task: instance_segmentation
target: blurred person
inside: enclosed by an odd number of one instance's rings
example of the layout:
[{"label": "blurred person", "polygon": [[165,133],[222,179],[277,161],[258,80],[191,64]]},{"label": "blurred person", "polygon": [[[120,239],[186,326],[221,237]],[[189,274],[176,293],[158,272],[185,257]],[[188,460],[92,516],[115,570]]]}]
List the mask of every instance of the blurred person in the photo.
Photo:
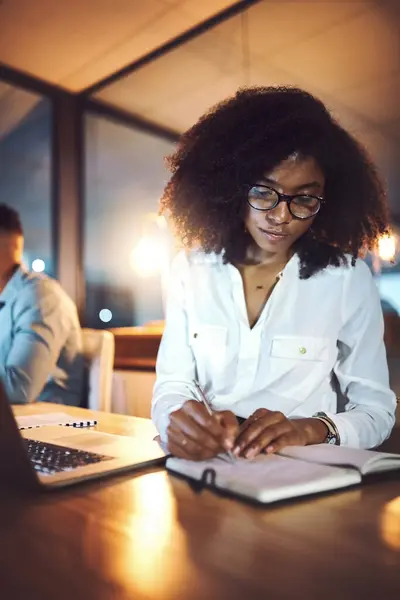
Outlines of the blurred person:
[{"label": "blurred person", "polygon": [[31,402],[35,400],[79,405],[82,397],[83,385],[83,361],[81,332],[76,307],[58,283],[45,275],[29,272],[23,265],[24,233],[18,213],[10,207],[0,203],[0,377],[10,402],[18,404]]},{"label": "blurred person", "polygon": [[[238,455],[252,458],[262,452],[273,453],[286,446],[327,443],[366,448],[378,447],[390,434],[395,421],[395,397],[389,386],[386,353],[383,341],[383,319],[377,287],[366,264],[358,257],[388,231],[385,193],[375,169],[362,146],[337,123],[322,102],[301,89],[286,87],[246,88],[208,112],[182,136],[176,152],[169,158],[172,175],[163,195],[161,210],[169,215],[187,248],[176,257],[171,273],[165,328],[157,360],[157,377],[153,395],[152,418],[174,456],[192,459],[207,459],[228,448]],[[211,417],[196,397],[192,382],[197,378],[215,412]]]}]

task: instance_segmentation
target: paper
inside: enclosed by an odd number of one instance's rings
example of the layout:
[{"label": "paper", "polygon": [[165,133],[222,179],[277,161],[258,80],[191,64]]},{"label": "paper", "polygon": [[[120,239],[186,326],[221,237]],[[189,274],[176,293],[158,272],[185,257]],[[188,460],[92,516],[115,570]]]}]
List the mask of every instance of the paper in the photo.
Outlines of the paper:
[{"label": "paper", "polygon": [[302,447],[287,447],[280,451],[280,455],[306,461],[312,463],[335,466],[352,466],[358,469],[361,474],[365,474],[396,469],[400,469],[400,455],[373,451],[342,446],[337,446],[326,444],[321,444]]},{"label": "paper", "polygon": [[16,417],[16,420],[19,430],[27,429],[31,429],[46,426],[53,426],[58,425],[62,426],[85,427],[94,426],[98,421],[85,419],[80,419],[61,412],[51,413]]}]

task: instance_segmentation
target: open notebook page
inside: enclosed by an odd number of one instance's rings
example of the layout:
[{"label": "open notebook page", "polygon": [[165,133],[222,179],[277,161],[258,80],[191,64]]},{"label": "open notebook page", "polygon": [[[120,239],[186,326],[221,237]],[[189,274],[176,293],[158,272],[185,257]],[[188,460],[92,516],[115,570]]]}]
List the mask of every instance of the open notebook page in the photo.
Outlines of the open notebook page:
[{"label": "open notebook page", "polygon": [[168,469],[194,479],[201,480],[206,469],[213,469],[215,473],[215,487],[235,493],[265,503],[341,488],[360,483],[361,477],[357,471],[305,462],[275,455],[261,455],[252,460],[239,458],[233,463],[217,458],[207,461],[196,462],[172,457],[168,459],[166,465]]},{"label": "open notebook page", "polygon": [[362,475],[378,472],[400,469],[400,455],[373,451],[353,448],[344,446],[337,446],[326,444],[321,444],[317,445],[301,447],[299,446],[288,447],[279,452],[280,455],[314,463],[335,466],[351,466],[358,469]]}]

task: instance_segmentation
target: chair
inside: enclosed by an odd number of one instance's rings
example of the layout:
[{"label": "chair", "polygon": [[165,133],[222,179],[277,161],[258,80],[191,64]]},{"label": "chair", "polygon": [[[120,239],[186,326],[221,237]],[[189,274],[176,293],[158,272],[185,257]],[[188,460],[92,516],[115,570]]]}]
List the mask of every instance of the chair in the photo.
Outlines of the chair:
[{"label": "chair", "polygon": [[110,412],[111,408],[112,382],[114,363],[115,344],[113,334],[108,331],[83,328],[82,332],[83,340],[83,352],[86,364],[87,372],[87,407],[90,409]]}]

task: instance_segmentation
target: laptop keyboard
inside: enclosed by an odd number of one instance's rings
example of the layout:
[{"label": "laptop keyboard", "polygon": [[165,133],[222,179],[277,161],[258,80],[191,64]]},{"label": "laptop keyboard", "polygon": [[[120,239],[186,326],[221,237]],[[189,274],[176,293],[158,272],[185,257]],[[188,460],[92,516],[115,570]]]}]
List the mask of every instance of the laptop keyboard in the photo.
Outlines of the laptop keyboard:
[{"label": "laptop keyboard", "polygon": [[77,468],[111,459],[112,457],[107,456],[48,443],[24,438],[23,442],[29,458],[35,470],[42,475],[53,475],[60,472],[71,471]]}]

